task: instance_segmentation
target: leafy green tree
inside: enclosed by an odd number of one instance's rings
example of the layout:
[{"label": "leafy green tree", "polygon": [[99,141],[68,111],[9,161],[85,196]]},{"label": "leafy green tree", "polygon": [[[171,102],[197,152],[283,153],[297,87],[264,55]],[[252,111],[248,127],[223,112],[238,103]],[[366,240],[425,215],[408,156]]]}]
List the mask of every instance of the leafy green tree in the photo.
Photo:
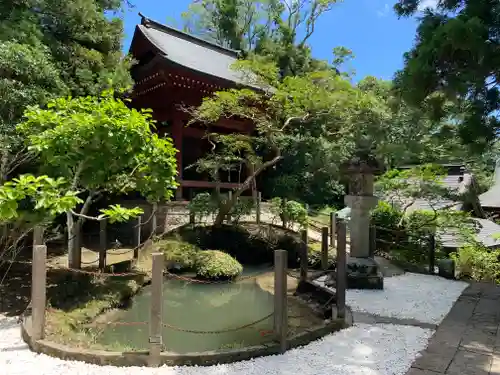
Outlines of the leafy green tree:
[{"label": "leafy green tree", "polygon": [[81,201],[76,192],[62,189],[66,185],[66,181],[62,178],[53,179],[47,176],[22,175],[6,182],[0,186],[0,224],[3,229],[0,239],[0,259],[14,259],[22,242],[33,230],[35,226],[46,226],[58,215],[73,208]]},{"label": "leafy green tree", "polygon": [[213,151],[196,163],[199,172],[213,172],[216,168],[226,168],[230,164],[237,168],[241,165],[249,172],[247,177],[220,209],[215,220],[216,225],[221,224],[241,194],[251,187],[257,176],[275,166],[283,159],[283,150],[289,138],[320,137],[328,146],[332,156],[332,164],[338,172],[338,166],[355,152],[364,147],[372,148],[377,152],[380,125],[387,121],[386,114],[378,99],[370,93],[365,93],[356,88],[347,80],[332,71],[313,72],[302,76],[291,76],[281,79],[278,66],[264,62],[260,59],[240,63],[239,68],[253,71],[254,83],[266,87],[273,87],[272,90],[265,89],[258,91],[247,89],[233,89],[216,93],[213,97],[205,98],[200,107],[191,109],[192,123],[213,124],[221,118],[236,117],[251,120],[255,125],[255,133],[251,135],[241,134],[209,134],[209,138],[214,145]]},{"label": "leafy green tree", "polygon": [[[29,149],[39,157],[42,165],[42,172],[50,176],[64,177],[68,183],[64,188],[68,191],[78,191],[83,203],[78,210],[66,210],[69,241],[70,267],[79,267],[80,251],[77,237],[84,219],[98,219],[104,218],[88,216],[89,207],[103,194],[137,191],[152,201],[170,198],[176,185],[175,178],[176,173],[175,154],[171,139],[158,137],[154,132],[150,111],[129,109],[121,99],[115,99],[113,91],[107,91],[97,97],[61,98],[50,101],[45,110],[37,106],[29,108],[25,114],[25,120],[17,128],[20,134],[26,138]],[[102,211],[104,215],[113,213],[123,220],[141,213],[136,209],[130,211],[115,206],[106,211]]]},{"label": "leafy green tree", "polygon": [[422,108],[410,106],[404,101],[400,100],[399,96],[395,95],[392,82],[378,79],[369,75],[359,82],[357,86],[360,90],[371,93],[381,100],[384,104],[389,115],[389,120],[381,130],[385,135],[385,142],[381,143],[380,155],[384,160],[387,167],[394,167],[406,164],[419,164],[456,161],[462,162],[468,158],[467,150],[462,145],[455,126],[443,119],[434,119]]},{"label": "leafy green tree", "polygon": [[230,48],[243,51],[245,55],[252,53],[267,56],[271,56],[279,67],[282,75],[296,75],[308,72],[327,68],[327,64],[312,58],[310,49],[307,44],[309,38],[313,35],[318,19],[333,8],[338,0],[297,0],[292,1],[270,0],[194,0],[183,16],[185,30]]},{"label": "leafy green tree", "polygon": [[130,61],[122,57],[121,46],[123,32],[122,21],[116,17],[110,17],[111,12],[119,11],[122,5],[120,0],[84,0],[76,1],[50,0],[16,0],[0,3],[0,182],[4,181],[14,170],[32,157],[23,147],[23,141],[15,131],[16,125],[20,120],[27,105],[45,105],[50,99],[60,96],[98,95],[105,88],[126,88],[132,83],[129,73]]},{"label": "leafy green tree", "polygon": [[[500,123],[496,114],[500,107],[498,60],[500,56],[498,45],[498,29],[500,25],[500,9],[496,3],[489,0],[438,0],[436,8],[425,10],[418,26],[415,45],[405,56],[405,67],[396,76],[396,83],[405,99],[412,104],[423,105],[436,116],[452,116],[457,124],[461,139],[478,153],[489,147],[496,137],[500,128]],[[395,7],[396,12],[401,16],[410,16],[416,13],[424,2],[420,0],[399,0]]]}]

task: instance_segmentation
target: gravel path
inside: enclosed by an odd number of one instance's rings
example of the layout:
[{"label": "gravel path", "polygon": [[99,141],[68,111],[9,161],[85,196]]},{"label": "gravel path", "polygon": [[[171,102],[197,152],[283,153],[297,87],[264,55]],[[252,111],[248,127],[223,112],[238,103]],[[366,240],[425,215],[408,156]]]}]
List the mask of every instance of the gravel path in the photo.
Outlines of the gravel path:
[{"label": "gravel path", "polygon": [[[414,326],[387,324],[359,324],[326,337],[301,348],[291,350],[283,355],[266,357],[225,365],[206,367],[189,367],[131,368],[103,367],[77,362],[65,361],[31,352],[20,337],[20,329],[15,319],[0,317],[0,375],[50,375],[66,373],[77,375],[157,375],[334,375],[404,375],[420,351],[424,350],[434,330]],[[348,291],[348,302],[355,310],[388,316],[411,318],[423,321],[440,322],[449,310],[467,284],[424,275],[408,274],[385,279],[385,291]]]},{"label": "gravel path", "polygon": [[312,343],[302,348],[291,350],[284,355],[258,358],[254,360],[209,367],[163,367],[158,369],[133,367],[124,368],[96,366],[79,362],[65,361],[31,352],[20,338],[18,324],[7,324],[0,324],[0,365],[1,373],[7,375],[50,375],[68,373],[76,375],[134,375],[138,374],[153,375],[289,375],[303,374],[308,375],[334,374],[339,375],[403,375],[407,371],[418,352],[424,349],[433,331],[411,326],[381,325],[372,326],[360,324]]},{"label": "gravel path", "polygon": [[[375,315],[394,318],[411,319],[424,323],[438,324],[442,321],[457,299],[468,285],[466,282],[454,281],[428,275],[408,273],[398,276],[384,278],[384,290],[347,290],[346,302],[353,311],[368,313]],[[317,283],[324,286],[323,278],[319,278]]]}]

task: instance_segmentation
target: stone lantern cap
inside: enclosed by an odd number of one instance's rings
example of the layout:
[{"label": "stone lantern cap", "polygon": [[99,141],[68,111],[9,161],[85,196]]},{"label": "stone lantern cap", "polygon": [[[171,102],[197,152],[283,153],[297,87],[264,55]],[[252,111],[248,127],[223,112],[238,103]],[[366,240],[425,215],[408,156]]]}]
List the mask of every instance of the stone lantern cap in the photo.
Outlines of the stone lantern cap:
[{"label": "stone lantern cap", "polygon": [[345,163],[341,166],[341,170],[346,174],[350,175],[357,174],[380,174],[383,170],[381,163],[373,156],[368,154],[364,154],[358,153],[352,157],[349,161]]}]

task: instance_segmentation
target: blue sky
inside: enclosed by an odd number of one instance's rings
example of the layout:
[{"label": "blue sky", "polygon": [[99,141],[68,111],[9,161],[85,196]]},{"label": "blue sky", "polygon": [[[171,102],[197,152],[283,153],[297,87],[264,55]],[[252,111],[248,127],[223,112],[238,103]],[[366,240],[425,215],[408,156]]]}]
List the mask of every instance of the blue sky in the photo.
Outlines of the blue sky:
[{"label": "blue sky", "polygon": [[[385,79],[391,79],[395,71],[402,67],[403,59],[403,53],[410,49],[414,40],[417,22],[415,18],[407,19],[398,19],[391,8],[396,0],[346,0],[336,5],[333,10],[323,16],[317,23],[315,34],[309,41],[313,49],[314,57],[331,60],[333,46],[343,46],[352,50],[356,58],[348,66],[356,71],[355,81],[365,76],[370,75]],[[135,25],[140,22],[139,11],[149,18],[164,23],[169,19],[180,19],[181,13],[187,9],[191,0],[135,0],[136,7],[126,12],[125,17],[125,28],[126,38],[124,42],[124,50],[128,51]],[[436,0],[424,0],[422,5],[432,5]]]}]

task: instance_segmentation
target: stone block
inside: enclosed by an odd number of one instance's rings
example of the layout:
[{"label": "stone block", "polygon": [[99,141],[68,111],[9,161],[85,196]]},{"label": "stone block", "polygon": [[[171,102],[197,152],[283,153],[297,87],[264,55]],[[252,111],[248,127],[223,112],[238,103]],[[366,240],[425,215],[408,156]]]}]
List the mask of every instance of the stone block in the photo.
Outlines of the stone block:
[{"label": "stone block", "polygon": [[347,260],[347,289],[383,289],[383,275],[379,268],[378,263],[372,258],[349,257]]},{"label": "stone block", "polygon": [[458,350],[456,354],[448,368],[446,373],[452,375],[488,375],[491,367],[491,356],[487,354],[472,352],[464,350]]},{"label": "stone block", "polygon": [[460,346],[465,350],[479,353],[486,353],[484,354],[492,353],[495,345],[496,336],[496,332],[486,331],[476,328],[470,325],[465,332],[462,339]]},{"label": "stone block", "polygon": [[455,262],[451,259],[441,259],[443,260],[438,260],[437,264],[438,270],[438,275],[447,279],[455,279]]},{"label": "stone block", "polygon": [[490,375],[500,375],[500,354],[496,354],[496,353],[492,355],[490,371]]},{"label": "stone block", "polygon": [[455,352],[447,351],[448,350],[440,352],[433,352],[423,351],[421,357],[417,358],[413,365],[413,367],[423,370],[427,370],[436,372],[441,373],[445,372],[452,361],[454,356]]},{"label": "stone block", "polygon": [[440,374],[433,371],[425,370],[411,367],[406,374],[407,375],[438,375]]}]

